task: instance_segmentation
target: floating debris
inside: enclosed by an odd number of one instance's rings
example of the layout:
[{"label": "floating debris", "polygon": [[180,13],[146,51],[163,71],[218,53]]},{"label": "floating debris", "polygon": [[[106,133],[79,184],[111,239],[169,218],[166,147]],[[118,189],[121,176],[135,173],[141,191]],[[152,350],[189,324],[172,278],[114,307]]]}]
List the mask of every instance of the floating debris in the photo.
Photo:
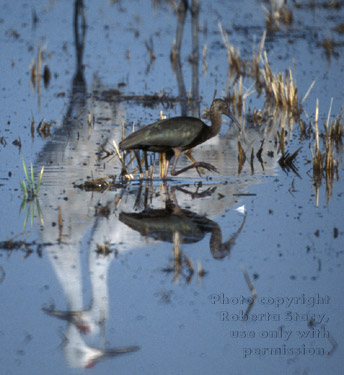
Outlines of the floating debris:
[{"label": "floating debris", "polygon": [[21,151],[22,143],[21,144],[21,139],[19,136],[18,139],[14,140],[12,143],[13,145],[19,148],[19,152]]},{"label": "floating debris", "polygon": [[95,206],[95,215],[93,216],[99,216],[104,217],[108,219],[110,215],[111,211],[109,207],[109,205],[102,206],[101,204],[97,204],[99,205]]},{"label": "floating debris", "polygon": [[206,272],[203,268],[200,260],[197,260],[197,268],[198,272],[197,270],[198,276],[198,283],[200,283],[202,278],[207,274],[207,270]]},{"label": "floating debris", "polygon": [[25,259],[35,252],[34,248],[36,247],[36,252],[39,257],[41,257],[40,252],[41,254],[41,248],[43,247],[50,246],[53,244],[51,243],[41,243],[37,244],[35,241],[31,242],[27,242],[22,240],[17,241],[13,239],[11,239],[4,241],[0,241],[0,249],[1,249],[8,252],[18,251],[22,251],[24,254],[24,259]]},{"label": "floating debris", "polygon": [[86,181],[82,184],[74,186],[77,187],[83,190],[88,191],[100,191],[100,192],[108,190],[112,185],[108,178],[104,177],[100,178]]},{"label": "floating debris", "polygon": [[96,244],[96,253],[105,257],[112,253],[112,249],[111,251],[109,244],[106,242],[102,244]]},{"label": "floating debris", "polygon": [[4,136],[2,136],[1,138],[0,136],[0,141],[1,145],[5,147],[7,144],[7,142]]},{"label": "floating debris", "polygon": [[241,214],[246,214],[246,212],[245,205],[243,205],[237,208],[236,209],[237,212]]}]

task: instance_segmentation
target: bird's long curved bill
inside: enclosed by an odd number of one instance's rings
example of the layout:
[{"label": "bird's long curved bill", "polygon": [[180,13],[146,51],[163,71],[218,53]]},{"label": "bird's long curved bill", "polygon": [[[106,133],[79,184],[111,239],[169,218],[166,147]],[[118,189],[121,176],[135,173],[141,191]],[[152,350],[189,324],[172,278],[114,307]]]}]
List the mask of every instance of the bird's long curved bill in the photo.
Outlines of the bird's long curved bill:
[{"label": "bird's long curved bill", "polygon": [[238,129],[240,133],[240,138],[241,136],[245,143],[248,143],[248,139],[246,133],[245,134],[245,129],[241,126],[239,122],[233,114],[229,112],[228,114],[227,112],[228,117],[231,119]]},{"label": "bird's long curved bill", "polygon": [[239,129],[241,132],[242,130],[242,128],[239,122],[236,118],[232,113],[228,112],[227,115]]}]

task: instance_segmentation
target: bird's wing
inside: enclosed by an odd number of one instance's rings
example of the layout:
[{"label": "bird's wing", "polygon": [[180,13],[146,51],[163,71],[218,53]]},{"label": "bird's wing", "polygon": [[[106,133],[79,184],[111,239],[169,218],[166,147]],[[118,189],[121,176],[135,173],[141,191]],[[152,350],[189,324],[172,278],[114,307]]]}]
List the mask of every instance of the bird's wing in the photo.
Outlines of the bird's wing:
[{"label": "bird's wing", "polygon": [[128,149],[137,147],[167,147],[171,148],[178,147],[186,147],[194,142],[200,135],[205,125],[201,120],[191,117],[177,117],[169,119],[163,120],[146,126],[133,133],[121,142],[121,149]]}]

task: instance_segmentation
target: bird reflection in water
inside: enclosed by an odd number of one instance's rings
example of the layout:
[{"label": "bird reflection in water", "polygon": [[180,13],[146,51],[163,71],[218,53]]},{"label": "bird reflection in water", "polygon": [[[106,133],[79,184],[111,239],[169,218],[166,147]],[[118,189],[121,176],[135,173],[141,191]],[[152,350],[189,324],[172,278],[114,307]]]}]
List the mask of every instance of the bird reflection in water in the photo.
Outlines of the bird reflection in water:
[{"label": "bird reflection in water", "polygon": [[214,221],[189,210],[181,208],[178,204],[175,193],[176,190],[200,198],[213,193],[215,189],[208,189],[201,193],[192,193],[182,187],[176,186],[172,187],[171,198],[165,185],[167,198],[165,202],[165,208],[159,209],[154,209],[147,207],[141,212],[121,212],[119,216],[119,220],[142,235],[159,241],[173,243],[174,245],[174,265],[173,269],[176,274],[182,274],[183,263],[188,267],[188,274],[185,279],[189,282],[193,274],[193,269],[191,261],[179,250],[179,244],[190,244],[200,242],[209,232],[211,235],[209,243],[210,251],[214,259],[222,259],[229,255],[231,249],[234,244],[236,239],[244,227],[246,219],[246,213],[244,216],[241,224],[237,231],[227,240],[223,242],[221,227]]}]

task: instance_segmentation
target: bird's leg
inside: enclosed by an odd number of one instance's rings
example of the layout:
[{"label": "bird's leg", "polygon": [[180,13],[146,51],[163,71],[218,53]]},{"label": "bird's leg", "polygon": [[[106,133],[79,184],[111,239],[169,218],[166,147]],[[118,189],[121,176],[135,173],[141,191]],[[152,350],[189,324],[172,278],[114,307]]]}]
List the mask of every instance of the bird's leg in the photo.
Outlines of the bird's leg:
[{"label": "bird's leg", "polygon": [[166,158],[166,154],[162,152],[160,153],[159,154],[159,165],[160,177],[164,179],[166,178],[163,176],[166,176],[165,170]]},{"label": "bird's leg", "polygon": [[174,150],[175,154],[175,156],[174,161],[171,173],[172,176],[176,176],[190,169],[195,168],[197,169],[199,167],[204,168],[210,171],[217,172],[218,172],[216,168],[212,165],[208,163],[204,162],[195,162],[192,164],[178,171],[174,170],[176,169],[177,162],[181,153],[181,151],[179,150]]},{"label": "bird's leg", "polygon": [[147,155],[147,151],[143,151],[144,155],[145,168],[146,178],[148,178],[149,174],[149,168]]},{"label": "bird's leg", "polygon": [[171,175],[176,176],[190,169],[195,168],[203,168],[213,172],[218,172],[218,170],[212,165],[208,163],[204,162],[196,162],[178,171],[176,171],[172,169],[171,174]]},{"label": "bird's leg", "polygon": [[145,184],[144,201],[144,209],[147,210],[148,208],[149,191],[148,180],[146,180]]},{"label": "bird's leg", "polygon": [[[163,177],[162,177],[165,182],[167,178],[169,164],[171,159],[174,155],[176,155],[174,151],[170,150],[163,155],[165,155],[164,162],[164,172]],[[180,152],[179,153],[180,155]]]},{"label": "bird's leg", "polygon": [[141,164],[140,155],[140,154],[139,150],[134,150],[134,153],[137,160],[139,172],[140,173],[140,177],[142,180],[143,176],[143,172]]},{"label": "bird's leg", "polygon": [[165,161],[164,170],[163,180],[166,180],[167,178],[168,170],[170,159],[170,158],[165,157]]},{"label": "bird's leg", "polygon": [[141,203],[142,189],[142,181],[140,181],[139,189],[138,190],[135,201],[134,206],[135,209],[141,209],[142,205]]},{"label": "bird's leg", "polygon": [[[185,152],[185,156],[193,163],[197,162],[196,161],[193,157],[191,153],[193,149],[190,149]],[[196,168],[196,169],[200,177],[202,177],[201,172],[202,174],[202,170],[197,167]]]}]

